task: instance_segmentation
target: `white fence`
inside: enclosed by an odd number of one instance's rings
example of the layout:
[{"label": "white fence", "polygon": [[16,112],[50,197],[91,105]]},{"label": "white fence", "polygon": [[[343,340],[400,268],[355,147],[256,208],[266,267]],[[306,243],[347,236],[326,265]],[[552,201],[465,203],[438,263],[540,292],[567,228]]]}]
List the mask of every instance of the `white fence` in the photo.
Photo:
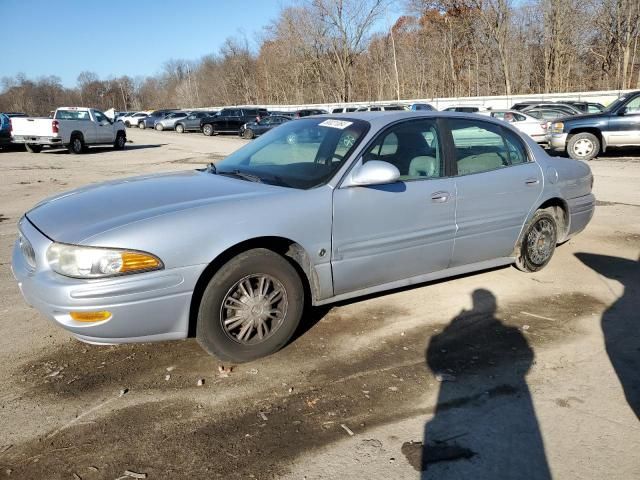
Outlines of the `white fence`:
[{"label": "white fence", "polygon": [[[335,108],[346,107],[357,107],[371,105],[397,104],[408,105],[415,103],[429,103],[439,110],[455,105],[479,106],[485,108],[508,108],[516,103],[526,101],[557,101],[570,100],[596,102],[607,105],[620,96],[633,90],[610,90],[608,91],[576,92],[497,96],[442,98],[428,98],[401,100],[394,100],[363,102],[337,103],[311,104],[283,105],[258,105],[259,107],[275,111],[293,111],[308,108],[320,108],[330,111]],[[218,110],[225,107],[218,106],[216,107],[201,107],[196,109],[205,110],[209,109]],[[240,104],[233,107],[240,107]]]}]

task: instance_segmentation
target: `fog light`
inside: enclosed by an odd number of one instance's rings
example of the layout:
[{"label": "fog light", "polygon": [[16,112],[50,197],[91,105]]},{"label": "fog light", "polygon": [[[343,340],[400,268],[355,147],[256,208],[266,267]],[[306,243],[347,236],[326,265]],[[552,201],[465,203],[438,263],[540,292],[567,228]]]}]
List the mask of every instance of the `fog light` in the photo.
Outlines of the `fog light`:
[{"label": "fog light", "polygon": [[80,322],[98,322],[106,320],[111,318],[111,312],[105,311],[98,311],[94,312],[70,312],[70,315],[73,320]]}]

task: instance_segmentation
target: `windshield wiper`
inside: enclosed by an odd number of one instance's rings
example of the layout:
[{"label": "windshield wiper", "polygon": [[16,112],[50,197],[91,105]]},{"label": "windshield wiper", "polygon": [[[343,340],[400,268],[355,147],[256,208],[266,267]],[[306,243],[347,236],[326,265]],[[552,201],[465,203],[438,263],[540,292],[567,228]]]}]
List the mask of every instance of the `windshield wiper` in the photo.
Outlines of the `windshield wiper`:
[{"label": "windshield wiper", "polygon": [[210,173],[215,174],[217,173],[217,169],[214,163],[209,163],[206,169],[207,172]]},{"label": "windshield wiper", "polygon": [[245,180],[257,183],[262,183],[262,179],[259,176],[251,174],[236,169],[232,171],[218,172],[219,175],[233,176]]}]

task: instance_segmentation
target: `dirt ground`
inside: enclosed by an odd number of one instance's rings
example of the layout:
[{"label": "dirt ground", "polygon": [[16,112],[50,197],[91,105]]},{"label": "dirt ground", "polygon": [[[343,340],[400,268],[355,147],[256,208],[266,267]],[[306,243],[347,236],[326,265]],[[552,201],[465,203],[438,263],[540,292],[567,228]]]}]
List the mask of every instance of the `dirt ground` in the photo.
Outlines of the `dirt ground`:
[{"label": "dirt ground", "polygon": [[285,349],[271,357],[220,372],[221,363],[202,352],[195,341],[98,347],[82,344],[46,320],[23,302],[10,270],[10,253],[16,234],[16,224],[23,212],[48,195],[90,183],[133,174],[195,168],[220,158],[246,143],[239,138],[133,130],[128,131],[131,142],[125,152],[102,148],[77,157],[58,150],[34,154],[18,151],[0,153],[0,479],[116,479],[128,471],[146,474],[148,479],[275,478],[308,479],[464,479],[640,479],[640,159],[614,154],[591,162],[598,205],[593,221],[585,232],[558,248],[550,266],[537,274],[522,274],[511,266],[313,310],[305,321],[305,330]]}]

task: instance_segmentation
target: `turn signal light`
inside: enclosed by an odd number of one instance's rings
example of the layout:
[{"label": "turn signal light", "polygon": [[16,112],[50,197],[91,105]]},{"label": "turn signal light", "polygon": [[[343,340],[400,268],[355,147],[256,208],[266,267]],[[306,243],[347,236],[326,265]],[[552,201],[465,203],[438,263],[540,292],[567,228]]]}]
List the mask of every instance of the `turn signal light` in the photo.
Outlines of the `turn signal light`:
[{"label": "turn signal light", "polygon": [[124,252],[121,254],[122,264],[120,271],[122,273],[144,270],[152,270],[161,266],[160,261],[154,256],[136,252]]},{"label": "turn signal light", "polygon": [[96,311],[94,312],[70,312],[70,317],[74,320],[80,322],[98,322],[102,321],[107,320],[111,317],[111,312],[107,311]]}]

